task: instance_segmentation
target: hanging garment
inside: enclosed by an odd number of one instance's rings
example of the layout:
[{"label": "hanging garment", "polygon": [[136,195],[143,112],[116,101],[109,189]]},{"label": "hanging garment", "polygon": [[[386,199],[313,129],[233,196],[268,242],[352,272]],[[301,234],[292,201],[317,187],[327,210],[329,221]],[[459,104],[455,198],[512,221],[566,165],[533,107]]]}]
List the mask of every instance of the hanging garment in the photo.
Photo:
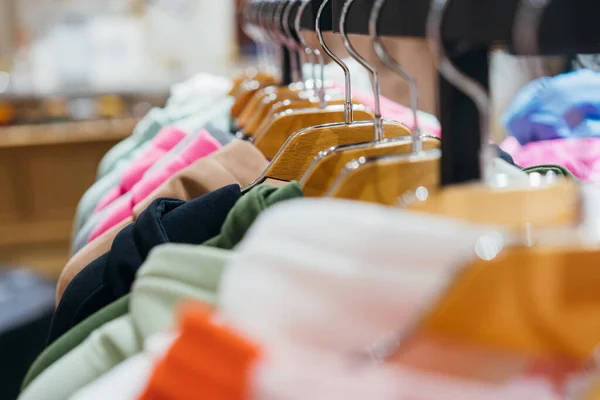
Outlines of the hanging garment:
[{"label": "hanging garment", "polygon": [[130,201],[126,202],[106,216],[104,220],[97,225],[92,232],[88,241],[92,241],[113,226],[132,216],[134,206],[142,201],[167,180],[172,176],[181,170],[187,167],[196,161],[209,155],[221,148],[220,143],[207,132],[203,129],[186,147],[183,151],[173,158],[159,171],[145,175],[142,180],[132,187]]},{"label": "hanging garment", "polygon": [[525,168],[522,170],[528,174],[538,173],[544,176],[550,173],[554,173],[556,176],[573,180],[578,180],[571,173],[568,169],[562,166],[553,164],[546,164],[542,165],[538,165],[530,167]]},{"label": "hanging garment", "polygon": [[546,165],[550,164],[563,166],[565,168],[577,178],[585,182],[600,182],[600,138],[574,139],[557,139],[531,143],[521,146],[515,138],[509,137],[502,143],[501,147],[513,156],[515,162],[524,167],[534,167],[540,165]]},{"label": "hanging garment", "polygon": [[[302,197],[302,192],[297,182],[292,182],[280,188],[265,185],[256,188],[239,200],[236,203],[228,214],[219,231],[213,238],[204,242],[198,242],[212,247],[216,247],[224,249],[232,249],[243,237],[252,224],[256,217],[264,210],[272,205],[283,201]],[[110,259],[105,255],[95,261],[86,268],[97,268],[102,269],[105,264]],[[197,239],[184,238],[182,234],[179,239],[179,243],[197,243]],[[132,278],[131,274],[124,277],[118,276],[114,276],[111,278],[115,280],[124,279],[126,283]],[[128,289],[126,285],[121,285],[120,296],[126,294]],[[182,228],[193,225],[195,221],[189,221]],[[129,264],[132,271],[135,269],[135,265],[131,261]],[[89,284],[96,285],[97,283],[88,279]],[[62,303],[63,299],[59,299],[59,304]],[[123,251],[122,247],[117,249]],[[82,272],[84,275],[85,269]]]},{"label": "hanging garment", "polygon": [[20,389],[23,390],[46,369],[56,362],[74,348],[80,344],[97,329],[109,322],[127,314],[129,310],[129,297],[124,297],[112,303],[86,319],[74,327],[66,334],[60,337],[43,351],[30,367]]},{"label": "hanging garment", "polygon": [[525,145],[532,142],[563,138],[587,138],[600,136],[600,97],[598,93],[600,89],[600,73],[589,70],[581,70],[547,78],[541,78],[531,83],[522,89],[517,96],[503,118],[503,123],[511,135],[517,139],[520,144]]},{"label": "hanging garment", "polygon": [[[138,195],[145,190],[146,185],[140,183],[133,190],[125,194],[114,201],[104,209],[90,216],[75,237],[75,240],[72,247],[72,253],[76,253],[84,247],[89,242],[90,238],[98,226],[113,216],[124,212],[124,210],[130,208],[130,204],[135,201],[133,197],[137,192]],[[205,124],[205,115],[201,114],[200,119],[181,129],[187,132],[192,131],[196,133],[189,134],[164,156],[151,166],[145,173],[147,184],[151,184],[154,177],[161,177],[172,162],[176,162],[181,159],[181,153],[194,143],[198,137],[205,132],[204,128],[198,131],[193,127],[194,125],[201,126]],[[213,118],[212,122],[216,122]]]},{"label": "hanging garment", "polygon": [[187,130],[179,126],[182,120],[190,116],[185,114],[181,115],[178,113],[175,117],[164,122],[149,130],[146,135],[132,136],[130,138],[136,137],[135,146],[127,152],[120,154],[118,160],[113,167],[90,187],[82,197],[78,205],[74,223],[73,238],[76,238],[79,231],[84,225],[92,214],[99,200],[111,189],[117,186],[121,179],[124,171],[126,170],[133,160],[137,158],[151,146],[150,140],[154,137],[163,126],[174,125],[187,132],[200,130],[207,122],[221,119],[228,120],[231,103],[230,99],[219,100],[219,98],[214,98],[208,105],[204,102],[197,105],[195,111],[188,110],[194,117],[195,127],[191,130]]},{"label": "hanging garment", "polygon": [[89,385],[80,390],[71,397],[70,400],[104,400],[108,399],[113,400],[137,400],[148,382],[153,367],[158,361],[169,349],[176,337],[174,334],[161,333],[151,336],[145,343],[143,352],[135,355],[124,362],[118,365],[107,373]]},{"label": "hanging garment", "polygon": [[175,198],[188,201],[211,192],[229,184],[237,184],[243,187],[248,186],[266,169],[268,162],[260,152],[254,146],[247,142],[235,139],[233,142],[207,157],[200,160],[176,174],[168,180],[143,201],[135,206],[133,210],[133,218],[115,226],[93,241],[72,257],[63,270],[57,285],[57,305],[68,284],[83,268],[110,250],[115,237],[123,228],[139,218],[142,212],[147,209],[150,203],[159,198]]},{"label": "hanging garment", "polygon": [[152,249],[160,244],[173,243],[201,244],[219,233],[227,215],[235,203],[242,196],[238,185],[230,185],[189,202],[171,199],[160,199],[153,202],[134,224],[129,225],[118,234],[113,243],[110,251],[99,258],[82,270],[68,285],[57,307],[53,319],[48,342],[51,343],[71,328],[100,309],[128,293],[135,278],[136,273]]},{"label": "hanging garment", "polygon": [[303,197],[303,193],[300,185],[296,182],[291,182],[282,187],[277,187],[269,185],[261,185],[256,187],[238,201],[228,215],[220,233],[218,235],[204,243],[204,245],[223,249],[233,249],[237,244],[241,242],[245,235],[259,215],[265,210],[275,204],[285,201]]},{"label": "hanging garment", "polygon": [[131,136],[127,137],[117,144],[107,152],[99,163],[97,177],[98,180],[105,176],[115,169],[120,160],[124,159],[127,155],[131,153],[140,146],[153,138],[163,127],[168,125],[168,117],[161,108],[154,108],[146,114],[143,119],[138,122]]},{"label": "hanging garment", "polygon": [[98,203],[94,212],[95,213],[104,208],[122,195],[130,191],[136,183],[140,181],[148,169],[157,161],[178,144],[186,135],[186,133],[174,127],[166,127],[161,129],[152,141],[152,147],[142,154],[138,159],[134,160],[127,170],[123,174],[120,184],[116,187],[110,190]]},{"label": "hanging garment", "polygon": [[116,168],[118,163],[142,144],[154,137],[162,127],[169,125],[170,123],[181,119],[187,115],[193,110],[197,111],[201,110],[208,105],[219,101],[227,96],[232,84],[230,79],[215,75],[210,79],[202,79],[202,88],[195,87],[194,96],[187,96],[186,101],[176,102],[164,109],[155,108],[148,113],[138,125],[131,136],[125,139],[111,149],[103,158],[99,163],[98,172],[98,178],[100,178]]},{"label": "hanging garment", "polygon": [[[183,300],[192,299],[208,305],[215,305],[217,298],[217,293],[223,270],[232,253],[228,251],[200,246],[190,246],[171,244],[155,248],[139,272],[130,296],[128,313],[118,318],[103,324],[70,351],[48,367],[27,386],[18,399],[23,400],[51,399],[56,400],[67,399],[78,390],[97,379],[125,360],[142,351],[144,340],[175,325],[177,308]],[[76,338],[69,332],[66,338],[83,339],[81,334]]]}]

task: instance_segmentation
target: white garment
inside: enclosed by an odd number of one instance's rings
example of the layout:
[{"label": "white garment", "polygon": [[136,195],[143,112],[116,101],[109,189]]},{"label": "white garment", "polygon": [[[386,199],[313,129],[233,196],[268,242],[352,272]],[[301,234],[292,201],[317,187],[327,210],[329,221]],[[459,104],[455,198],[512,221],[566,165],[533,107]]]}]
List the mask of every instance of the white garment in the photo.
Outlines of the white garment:
[{"label": "white garment", "polygon": [[222,98],[223,94],[229,92],[233,86],[233,82],[228,78],[216,75],[204,73],[199,73],[191,78],[183,82],[171,85],[170,96],[167,103],[167,108],[177,108],[194,101],[199,96],[214,95],[218,98]]},{"label": "white garment", "polygon": [[282,341],[295,345],[305,345],[333,351],[350,352],[361,351],[387,335],[405,330],[444,292],[457,270],[475,256],[476,245],[496,252],[502,247],[495,242],[496,235],[485,236],[491,229],[434,216],[416,214],[371,204],[325,199],[310,200],[304,199],[286,202],[267,210],[255,223],[231,260],[222,280],[220,294],[221,316],[235,328],[262,344]]},{"label": "white garment", "polygon": [[141,395],[151,375],[154,366],[166,353],[176,339],[176,334],[160,333],[152,336],[144,342],[144,351],[128,359],[97,380],[78,391],[69,399],[73,400],[135,400]]},{"label": "white garment", "polygon": [[540,379],[516,379],[505,384],[482,383],[459,378],[451,378],[433,373],[426,373],[405,368],[370,362],[358,362],[342,355],[322,354],[304,349],[300,352],[278,348],[274,358],[260,360],[254,367],[250,378],[247,400],[328,400],[332,399],[357,400],[371,399],[384,400],[456,400],[460,399],[479,400],[557,400],[562,399],[551,383]]}]

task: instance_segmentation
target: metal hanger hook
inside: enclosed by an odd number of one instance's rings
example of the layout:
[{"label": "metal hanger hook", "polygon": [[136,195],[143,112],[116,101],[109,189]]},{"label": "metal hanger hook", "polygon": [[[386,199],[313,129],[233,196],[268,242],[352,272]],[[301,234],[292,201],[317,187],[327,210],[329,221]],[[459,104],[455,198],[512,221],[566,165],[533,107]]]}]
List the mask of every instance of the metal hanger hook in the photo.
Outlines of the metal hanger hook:
[{"label": "metal hanger hook", "polygon": [[383,122],[381,114],[380,100],[381,92],[379,74],[376,68],[357,52],[350,41],[347,33],[346,24],[347,16],[354,0],[346,0],[343,5],[339,24],[340,34],[343,40],[344,45],[351,57],[361,64],[371,75],[373,82],[373,87],[375,107],[374,114],[374,141],[383,141],[384,139]]},{"label": "metal hanger hook", "polygon": [[345,78],[345,92],[344,115],[344,120],[347,125],[353,122],[353,112],[350,71],[347,65],[336,55],[330,49],[325,42],[321,28],[321,18],[326,5],[328,4],[330,0],[323,0],[317,12],[315,29],[319,43],[326,54],[333,59],[334,62],[342,68]]},{"label": "metal hanger hook", "polygon": [[[324,86],[324,70],[325,64],[323,55],[319,50],[311,46],[302,33],[302,28],[301,24],[303,15],[307,8],[311,3],[312,0],[301,0],[300,7],[295,20],[295,27],[299,37],[300,41],[305,48],[306,53],[309,55],[312,65],[313,83],[316,92],[319,98],[319,107],[323,109],[326,105]],[[318,59],[320,68],[320,78],[317,79],[315,63],[315,57]]]},{"label": "metal hanger hook", "polygon": [[492,170],[491,165],[494,156],[493,151],[489,145],[490,137],[490,98],[485,88],[479,83],[458,69],[450,60],[446,54],[442,38],[442,27],[443,17],[448,6],[449,0],[432,0],[426,26],[427,37],[430,45],[434,51],[439,55],[439,60],[437,66],[443,77],[468,96],[475,104],[479,112],[480,117],[481,151],[480,157],[481,169],[484,179],[489,179]]},{"label": "metal hanger hook", "polygon": [[417,85],[414,78],[402,65],[392,58],[383,44],[379,35],[378,25],[382,10],[386,0],[375,0],[369,19],[369,33],[374,46],[375,51],[380,60],[390,69],[399,74],[403,79],[407,81],[409,88],[411,111],[413,115],[414,125],[412,130],[413,142],[413,151],[418,152],[422,151],[421,129],[418,117],[418,112],[419,94]]},{"label": "metal hanger hook", "polygon": [[[513,47],[517,54],[537,55],[540,53],[539,48],[539,30],[544,12],[550,4],[552,0],[520,0],[516,11],[512,34],[513,38]],[[533,59],[536,74],[540,77],[548,75],[541,59],[538,57]]]}]

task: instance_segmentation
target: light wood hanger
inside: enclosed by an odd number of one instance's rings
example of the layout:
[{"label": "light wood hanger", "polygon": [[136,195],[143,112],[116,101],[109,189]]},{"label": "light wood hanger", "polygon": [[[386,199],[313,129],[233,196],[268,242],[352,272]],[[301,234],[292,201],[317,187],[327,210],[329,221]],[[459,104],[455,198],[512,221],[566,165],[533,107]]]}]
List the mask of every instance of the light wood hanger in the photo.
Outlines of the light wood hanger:
[{"label": "light wood hanger", "polygon": [[[282,144],[266,170],[265,177],[280,180],[288,181],[301,179],[315,158],[324,149],[368,141],[372,138],[373,130],[371,121],[364,121],[346,125],[344,129],[339,129],[341,125],[335,124],[313,126],[295,132]],[[395,138],[408,136],[410,132],[406,127],[394,121],[384,121],[384,125],[388,125],[389,136]]]},{"label": "light wood hanger", "polygon": [[[338,123],[340,127],[346,123],[347,111],[346,103],[345,105],[330,106],[324,109],[316,108],[289,110],[275,115],[272,122],[264,132],[257,132],[254,138],[255,146],[264,154],[267,159],[272,159],[281,147],[294,132],[311,127]],[[358,121],[367,121],[373,119],[373,114],[369,109],[362,105],[351,105],[351,107],[354,119]]]},{"label": "light wood hanger", "polygon": [[286,86],[279,86],[273,85],[256,90],[247,103],[239,115],[235,120],[235,125],[240,129],[244,129],[257,114],[261,108],[263,108],[273,104],[278,101],[283,101],[289,99],[293,99],[306,98],[310,97],[311,93],[304,90],[304,84],[301,82],[296,82]]},{"label": "light wood hanger", "polygon": [[[537,245],[532,247],[524,245],[506,248],[490,261],[478,259],[458,269],[448,289],[440,297],[430,312],[426,313],[414,327],[403,333],[397,342],[395,351],[386,351],[388,362],[416,369],[490,382],[502,383],[522,371],[509,364],[496,368],[486,368],[481,359],[471,359],[459,355],[475,347],[496,351],[509,357],[561,360],[566,364],[582,367],[594,354],[599,342],[600,320],[596,317],[600,308],[600,252],[595,248],[578,247],[574,248]],[[449,357],[435,357],[435,351],[445,352]],[[447,362],[453,353],[461,362]],[[421,351],[428,348],[427,356]]]},{"label": "light wood hanger", "polygon": [[[328,0],[321,4],[317,15],[317,34],[322,47],[344,71],[346,79],[346,100],[343,106],[332,106],[325,110],[315,113],[315,109],[287,110],[280,116],[275,116],[275,122],[269,126],[270,132],[267,136],[257,136],[255,140],[256,145],[266,157],[273,159],[265,172],[252,184],[245,191],[250,189],[270,178],[282,180],[295,180],[300,179],[319,152],[325,149],[346,144],[365,142],[372,139],[374,123],[370,121],[364,121],[354,122],[355,117],[366,120],[373,118],[373,114],[361,105],[353,105],[351,98],[351,89],[349,71],[347,67],[327,46],[320,31],[320,20],[323,10]],[[409,135],[410,131],[402,124],[392,121],[385,121],[384,125],[388,128],[390,137],[401,137]],[[285,116],[292,114],[296,117],[286,119]],[[339,123],[321,123],[333,121],[339,121]],[[288,132],[294,132],[291,136]]]},{"label": "light wood hanger", "polygon": [[[255,136],[256,131],[263,132],[268,131],[268,127],[274,120],[276,115],[287,110],[316,108],[325,109],[329,106],[344,104],[344,95],[335,89],[329,90],[324,88],[324,61],[322,56],[314,50],[301,34],[301,17],[309,2],[302,2],[295,16],[295,28],[297,32],[297,43],[289,25],[289,19],[292,6],[297,1],[290,1],[288,6],[283,8],[283,22],[282,27],[286,37],[286,42],[296,50],[308,54],[318,54],[321,68],[321,83],[318,89],[316,76],[313,76],[313,82],[304,81],[305,90],[294,92],[288,92],[280,95],[276,92],[271,93],[258,101],[255,107],[249,108],[247,113],[240,118],[238,125],[246,136]],[[314,71],[314,58],[313,61],[313,73]],[[280,106],[275,107],[276,103]]]},{"label": "light wood hanger", "polygon": [[[340,19],[340,32],[348,52],[371,73],[374,81],[376,114],[375,126],[376,130],[375,141],[369,144],[351,146],[334,150],[315,162],[311,171],[304,176],[301,182],[306,189],[311,183],[315,188],[311,195],[326,195],[330,197],[372,202],[387,205],[396,205],[403,194],[416,189],[434,188],[439,181],[439,172],[440,140],[422,137],[417,116],[417,89],[414,81],[401,66],[391,60],[386,51],[377,52],[384,63],[407,79],[411,89],[411,103],[415,125],[408,142],[397,140],[384,142],[384,130],[378,124],[376,119],[380,118],[379,105],[379,82],[377,70],[355,51],[346,33],[345,25],[347,15],[354,0],[347,0],[344,4]],[[369,28],[374,44],[378,44],[377,23],[381,9],[375,9],[370,18]],[[312,183],[308,181],[313,173]],[[340,167],[341,161],[347,164]]]},{"label": "light wood hanger", "polygon": [[270,73],[265,71],[260,71],[254,68],[246,68],[243,73],[233,79],[232,86],[228,96],[237,97],[243,84],[249,81],[255,81],[260,83],[258,84],[265,84],[271,82],[275,82],[276,78]]},{"label": "light wood hanger", "polygon": [[[375,144],[371,142],[357,145],[341,146],[320,152],[301,179],[300,184],[306,197],[321,197],[326,195],[338,177],[339,172],[343,170],[352,161],[356,160],[403,154],[409,154],[412,150],[412,138],[407,137],[396,140],[386,140]],[[424,136],[423,141],[423,150],[434,150],[440,148],[440,139],[432,136]],[[353,193],[359,194],[360,190],[348,188],[344,194],[340,193],[341,199]],[[380,190],[384,185],[374,181],[371,189],[365,189],[372,192]],[[385,127],[386,134],[390,135],[392,127]],[[360,185],[365,180],[361,178],[356,181],[356,185]],[[373,166],[372,174],[375,169],[381,171],[381,167]],[[397,185],[390,186],[390,190]]]},{"label": "light wood hanger", "polygon": [[[293,70],[297,69],[298,60],[294,52],[296,49],[295,44],[291,38],[287,37],[281,29],[289,28],[287,22],[291,3],[282,2],[275,5],[274,9],[269,13],[270,10],[259,5],[255,18],[265,37],[270,38],[273,42],[278,43],[282,46],[290,47],[290,64]],[[289,85],[279,86],[274,85],[255,91],[235,120],[234,125],[238,129],[243,129],[250,119],[251,120],[263,103],[263,101],[270,102],[301,96],[308,97],[311,92],[305,90],[304,82],[294,82]],[[284,26],[282,27],[280,21],[284,21]]]},{"label": "light wood hanger", "polygon": [[327,193],[327,197],[376,203],[389,206],[396,205],[402,200],[402,195],[413,191],[424,190],[430,190],[439,185],[439,173],[441,152],[437,150],[416,153],[385,156],[369,159],[362,158],[350,161],[338,176]]},{"label": "light wood hanger", "polygon": [[[289,110],[274,116],[273,121],[263,130],[257,131],[254,137],[254,142],[257,148],[268,158],[272,158],[280,151],[282,144],[290,145],[289,139],[290,133],[316,126],[322,127],[314,132],[313,136],[332,135],[336,137],[353,132],[349,129],[354,119],[359,121],[372,120],[374,116],[371,111],[360,105],[352,104],[350,73],[347,65],[336,55],[330,50],[324,40],[320,25],[320,17],[329,0],[325,0],[321,5],[317,14],[316,29],[318,39],[322,49],[344,70],[345,80],[345,94],[346,98],[343,106],[333,106],[322,109],[307,109]],[[354,144],[363,141],[352,133],[351,139]],[[309,137],[304,130],[302,135],[295,135],[293,140]],[[366,126],[362,124],[355,128],[357,132],[362,132]],[[320,139],[319,144],[325,144],[325,139]],[[398,128],[404,131],[406,127],[402,126]],[[333,143],[339,140],[334,138]],[[303,145],[298,148],[305,148]],[[322,126],[326,126],[325,130]]]},{"label": "light wood hanger", "polygon": [[[277,102],[264,107],[258,110],[254,117],[243,129],[244,135],[252,137],[257,131],[267,129],[269,124],[273,121],[275,115],[285,112],[287,110],[300,109],[315,108],[319,106],[319,99],[313,97],[305,99],[289,99]],[[339,105],[344,105],[345,99],[340,95],[337,99],[328,94],[326,100],[326,106]],[[359,103],[353,100],[354,104],[359,104]]]},{"label": "light wood hanger", "polygon": [[[277,80],[271,73],[265,73],[243,81],[240,86],[235,92],[235,99],[231,109],[231,115],[234,120],[238,118],[242,112],[247,106],[254,95],[259,89],[277,84]],[[244,22],[242,25],[244,32],[258,44],[263,44],[271,40],[273,40],[269,33],[266,29],[264,20],[261,14],[261,10],[266,6],[266,3],[261,3],[254,6],[248,5],[244,10]],[[266,47],[262,46],[263,50]]]},{"label": "light wood hanger", "polygon": [[231,108],[231,115],[234,120],[239,117],[244,109],[246,108],[252,98],[259,89],[263,87],[268,87],[276,84],[276,80],[273,78],[267,78],[263,81],[251,80],[244,82],[238,91],[234,103]]}]

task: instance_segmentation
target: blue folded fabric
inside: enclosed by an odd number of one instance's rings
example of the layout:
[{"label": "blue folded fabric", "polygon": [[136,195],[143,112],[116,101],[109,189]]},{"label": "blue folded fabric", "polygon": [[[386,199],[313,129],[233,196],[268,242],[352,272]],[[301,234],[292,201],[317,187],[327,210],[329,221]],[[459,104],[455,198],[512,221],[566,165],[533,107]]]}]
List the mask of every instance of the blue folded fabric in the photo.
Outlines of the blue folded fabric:
[{"label": "blue folded fabric", "polygon": [[565,138],[577,138],[600,137],[600,73],[585,69],[559,75],[553,78],[542,78],[532,82],[521,90],[503,117],[502,122],[511,135],[515,137],[521,145],[537,141]]}]

